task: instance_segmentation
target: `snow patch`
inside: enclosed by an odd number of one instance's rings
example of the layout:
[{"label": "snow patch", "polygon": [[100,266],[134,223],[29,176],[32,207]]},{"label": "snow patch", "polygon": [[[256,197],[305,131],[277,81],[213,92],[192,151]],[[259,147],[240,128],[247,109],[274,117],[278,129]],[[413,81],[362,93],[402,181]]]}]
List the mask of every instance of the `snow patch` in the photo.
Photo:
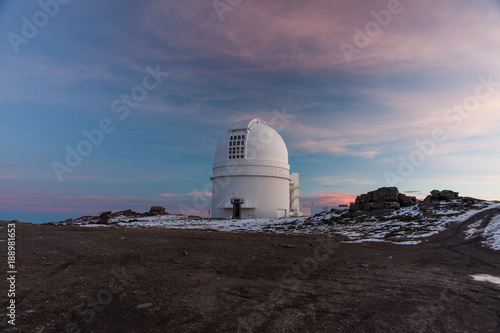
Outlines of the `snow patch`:
[{"label": "snow patch", "polygon": [[491,248],[495,250],[500,250],[500,215],[495,215],[491,220],[487,227],[484,229],[483,236],[485,239],[484,244]]},{"label": "snow patch", "polygon": [[500,278],[486,274],[478,274],[470,276],[476,281],[483,281],[490,282],[495,284],[500,285]]},{"label": "snow patch", "polygon": [[[266,233],[340,235],[346,237],[345,242],[355,243],[372,242],[384,242],[402,245],[413,245],[421,243],[422,239],[439,233],[447,228],[450,223],[462,222],[476,214],[490,208],[500,207],[500,203],[486,202],[460,210],[447,208],[447,203],[443,202],[440,206],[432,209],[424,210],[418,205],[405,207],[383,216],[373,216],[351,217],[344,211],[334,210],[309,217],[275,218],[258,218],[241,220],[227,219],[212,219],[181,215],[136,216],[132,217],[121,215],[110,218],[109,225],[94,224],[87,221],[79,221],[73,224],[89,227],[109,227],[114,225],[131,228],[146,228],[155,227],[171,229],[197,229],[209,231]],[[500,215],[484,230],[488,245],[496,249],[500,249]],[[472,225],[468,235],[473,236],[478,230],[479,224],[475,224],[476,231]]]}]

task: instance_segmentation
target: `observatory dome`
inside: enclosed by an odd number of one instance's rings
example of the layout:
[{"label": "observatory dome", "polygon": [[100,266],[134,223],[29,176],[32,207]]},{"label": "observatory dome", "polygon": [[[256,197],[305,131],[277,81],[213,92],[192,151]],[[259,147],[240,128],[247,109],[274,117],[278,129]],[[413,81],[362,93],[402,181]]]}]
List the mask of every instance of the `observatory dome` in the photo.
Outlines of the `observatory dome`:
[{"label": "observatory dome", "polygon": [[299,213],[298,173],[290,175],[290,167],[288,163],[288,152],[284,140],[276,131],[259,118],[237,121],[223,134],[216,148],[212,174],[212,217],[219,218],[284,217]]},{"label": "observatory dome", "polygon": [[241,120],[233,123],[229,130],[222,136],[217,146],[215,156],[215,163],[233,159],[240,160],[238,159],[269,161],[273,165],[279,164],[289,169],[288,162],[288,153],[286,145],[281,136],[272,128],[259,118],[255,118],[250,120]]}]

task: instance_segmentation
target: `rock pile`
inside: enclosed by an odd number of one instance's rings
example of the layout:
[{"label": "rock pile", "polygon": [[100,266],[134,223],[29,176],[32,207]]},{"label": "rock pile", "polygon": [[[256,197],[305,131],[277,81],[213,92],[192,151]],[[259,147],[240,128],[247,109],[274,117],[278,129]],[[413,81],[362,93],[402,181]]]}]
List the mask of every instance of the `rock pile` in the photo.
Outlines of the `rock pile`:
[{"label": "rock pile", "polygon": [[402,207],[406,207],[414,205],[417,203],[416,197],[410,196],[400,193],[396,187],[383,187],[376,190],[361,195],[356,198],[355,203],[350,206],[350,213],[369,212],[374,215],[379,215],[394,211]]},{"label": "rock pile", "polygon": [[107,212],[102,212],[99,216],[99,223],[102,224],[109,224],[109,222],[110,216],[112,212],[110,211],[105,211]]},{"label": "rock pile", "polygon": [[[348,216],[355,217],[363,215],[374,215],[379,216],[390,213],[403,207],[409,207],[417,204],[417,198],[400,193],[396,187],[383,187],[376,190],[361,195],[356,198],[355,203],[351,204]],[[458,192],[447,190],[433,190],[424,200],[418,203],[420,207],[423,211],[427,211],[432,208],[445,206],[450,209],[464,209],[471,205],[475,205],[485,200],[468,197],[460,197]]]},{"label": "rock pile", "polygon": [[[124,216],[130,218],[137,217],[137,218],[149,216],[166,215],[170,214],[161,206],[152,206],[148,212],[143,213],[139,213],[129,209],[113,213],[110,211],[101,212],[98,216],[83,216],[79,218],[75,219],[69,219],[65,221],[61,221],[58,223],[64,225],[81,224],[104,224],[106,225],[119,223],[115,220],[114,222],[110,222],[110,220],[120,216]],[[58,224],[54,222],[53,224]]]},{"label": "rock pile", "polygon": [[434,203],[439,202],[445,200],[450,200],[457,199],[459,198],[459,194],[460,193],[449,190],[445,190],[441,191],[437,190],[433,190],[429,196],[428,196],[424,199],[424,203]]},{"label": "rock pile", "polygon": [[150,208],[149,215],[153,216],[156,215],[166,215],[165,208],[161,206],[153,206]]},{"label": "rock pile", "polygon": [[471,205],[475,205],[479,203],[484,202],[484,200],[470,197],[461,197],[458,192],[456,192],[449,190],[443,190],[441,191],[437,190],[433,190],[430,195],[428,195],[420,205],[422,209],[426,210],[433,207],[437,207],[446,204],[447,207],[453,209],[459,209],[466,208]]}]

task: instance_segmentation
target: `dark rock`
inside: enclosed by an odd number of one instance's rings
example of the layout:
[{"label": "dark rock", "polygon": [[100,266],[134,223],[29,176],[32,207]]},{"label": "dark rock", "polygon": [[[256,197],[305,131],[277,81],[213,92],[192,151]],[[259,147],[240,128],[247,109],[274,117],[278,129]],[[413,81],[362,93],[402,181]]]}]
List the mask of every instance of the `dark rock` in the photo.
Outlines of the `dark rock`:
[{"label": "dark rock", "polygon": [[161,206],[153,206],[150,208],[149,215],[166,215],[165,208]]},{"label": "dark rock", "polygon": [[417,202],[417,201],[416,197],[412,196],[406,196],[405,194],[401,194],[401,192],[398,197],[398,201],[401,205],[401,207],[408,207],[416,204]]},{"label": "dark rock", "polygon": [[433,190],[429,193],[431,193],[431,199],[435,200],[439,200],[440,196],[440,191],[438,190]]},{"label": "dark rock", "polygon": [[454,192],[449,190],[443,190],[445,191],[441,191],[440,196],[441,199],[446,200],[450,200],[457,199],[459,195],[459,193],[458,192]]},{"label": "dark rock", "polygon": [[441,191],[437,190],[432,190],[430,195],[423,201],[428,203],[431,202],[447,201],[457,199],[459,198],[459,194],[460,193],[449,190],[445,190]]},{"label": "dark rock", "polygon": [[376,190],[361,195],[357,197],[354,204],[351,204],[349,211],[353,215],[359,211],[371,212],[375,215],[381,214],[384,212],[389,212],[400,209],[402,207],[408,207],[416,204],[417,202],[416,197],[410,197],[403,194],[395,187],[383,187]]},{"label": "dark rock", "polygon": [[134,216],[139,216],[140,214],[130,209],[125,210],[121,211],[111,214],[112,217],[121,216],[125,216],[130,217]]},{"label": "dark rock", "polygon": [[370,215],[377,216],[382,216],[391,213],[395,211],[395,209],[387,208],[383,209],[380,209],[374,210],[370,212]]},{"label": "dark rock", "polygon": [[397,210],[401,208],[401,204],[398,202],[390,202],[387,208]]},{"label": "dark rock", "polygon": [[[353,203],[352,202],[349,208],[349,211],[352,213],[356,212],[360,210],[360,208],[357,204]],[[315,214],[318,215],[320,214]]]},{"label": "dark rock", "polygon": [[111,213],[111,211],[105,211],[107,212],[102,212],[99,216],[99,223],[102,224],[109,224],[109,220]]},{"label": "dark rock", "polygon": [[470,197],[463,197],[462,200],[464,203],[471,204],[475,204],[481,202],[485,201],[484,200]]}]

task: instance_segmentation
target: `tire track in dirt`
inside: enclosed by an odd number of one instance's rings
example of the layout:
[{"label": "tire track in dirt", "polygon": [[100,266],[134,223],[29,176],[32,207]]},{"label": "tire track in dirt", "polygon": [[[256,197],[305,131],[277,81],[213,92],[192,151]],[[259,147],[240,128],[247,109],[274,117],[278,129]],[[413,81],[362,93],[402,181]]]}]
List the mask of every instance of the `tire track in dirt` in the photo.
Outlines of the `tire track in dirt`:
[{"label": "tire track in dirt", "polygon": [[438,245],[436,249],[445,249],[456,254],[469,258],[471,260],[469,264],[474,263],[479,263],[485,266],[498,270],[500,267],[498,264],[492,264],[488,255],[492,252],[499,252],[488,248],[481,243],[484,239],[483,234],[475,235],[469,239],[466,239],[466,234],[465,232],[471,224],[481,221],[480,228],[486,228],[491,221],[495,216],[500,215],[500,208],[491,208],[473,215],[463,222],[459,223],[452,223],[448,229],[434,238],[430,238],[429,243]]}]

